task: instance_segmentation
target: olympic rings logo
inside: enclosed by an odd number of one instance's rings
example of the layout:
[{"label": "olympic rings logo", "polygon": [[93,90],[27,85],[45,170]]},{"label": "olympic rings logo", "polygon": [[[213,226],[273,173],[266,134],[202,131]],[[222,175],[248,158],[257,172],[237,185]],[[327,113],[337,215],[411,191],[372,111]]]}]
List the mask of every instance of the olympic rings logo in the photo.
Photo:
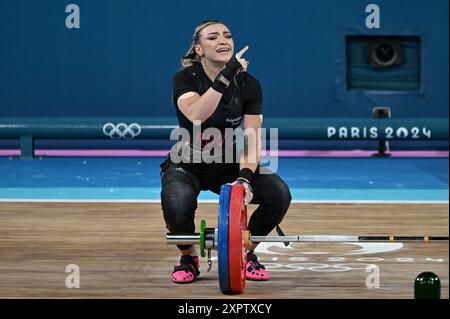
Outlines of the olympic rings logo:
[{"label": "olympic rings logo", "polygon": [[132,123],[128,125],[125,123],[119,123],[116,125],[113,123],[107,123],[103,125],[103,132],[104,134],[112,139],[133,139],[139,135],[141,135],[140,134],[142,130],[140,125],[136,123]]}]

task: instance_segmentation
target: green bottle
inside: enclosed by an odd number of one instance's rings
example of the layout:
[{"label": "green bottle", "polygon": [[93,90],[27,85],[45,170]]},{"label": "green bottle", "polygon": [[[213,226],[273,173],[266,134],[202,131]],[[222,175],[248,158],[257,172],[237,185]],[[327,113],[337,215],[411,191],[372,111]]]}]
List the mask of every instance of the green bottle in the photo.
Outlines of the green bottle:
[{"label": "green bottle", "polygon": [[423,272],[416,277],[414,287],[414,295],[415,299],[441,299],[441,285],[439,277],[435,274],[431,272]]}]

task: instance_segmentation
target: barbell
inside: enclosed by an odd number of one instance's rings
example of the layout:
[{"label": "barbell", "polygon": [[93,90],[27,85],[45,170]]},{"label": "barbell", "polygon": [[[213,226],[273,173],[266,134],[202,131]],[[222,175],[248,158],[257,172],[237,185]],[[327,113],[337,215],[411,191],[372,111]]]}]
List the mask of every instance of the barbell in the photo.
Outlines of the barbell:
[{"label": "barbell", "polygon": [[192,234],[166,234],[166,244],[187,245],[200,245],[200,255],[205,258],[205,249],[208,254],[208,271],[212,268],[211,250],[218,250],[218,267],[220,290],[225,294],[235,294],[244,292],[246,277],[246,261],[247,251],[252,243],[267,242],[282,242],[286,243],[295,242],[354,242],[387,241],[391,242],[398,241],[419,241],[423,242],[438,241],[448,241],[450,237],[438,236],[357,236],[335,235],[302,235],[280,236],[250,236],[247,226],[247,207],[244,202],[244,187],[240,185],[234,185],[226,184],[221,187],[219,202],[218,228],[207,228],[204,219],[200,223],[200,232]]}]

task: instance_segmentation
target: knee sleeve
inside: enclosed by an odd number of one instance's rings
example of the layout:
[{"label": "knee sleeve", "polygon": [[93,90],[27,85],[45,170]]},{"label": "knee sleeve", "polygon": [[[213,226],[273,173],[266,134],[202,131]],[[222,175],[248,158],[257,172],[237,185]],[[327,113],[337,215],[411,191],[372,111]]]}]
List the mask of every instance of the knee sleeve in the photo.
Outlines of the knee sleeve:
[{"label": "knee sleeve", "polygon": [[271,190],[268,194],[266,199],[267,205],[271,207],[273,212],[272,219],[272,223],[275,225],[281,223],[282,220],[287,212],[291,202],[292,198],[289,188],[284,181],[279,178],[277,178],[275,182],[272,186]]},{"label": "knee sleeve", "polygon": [[262,194],[261,195],[261,202],[259,207],[255,210],[250,219],[249,228],[252,234],[259,235],[266,235],[278,225],[281,223],[289,208],[292,198],[289,188],[283,180],[275,175],[264,181],[265,186]]},{"label": "knee sleeve", "polygon": [[172,183],[162,188],[161,197],[161,203],[164,217],[168,230],[173,233],[191,233],[195,231],[195,226],[194,222],[195,212],[197,208],[197,200],[195,192],[182,183]]},{"label": "knee sleeve", "polygon": [[[185,187],[172,187],[172,190],[169,186],[167,189],[163,189],[161,196],[161,200],[164,218],[165,220],[167,229],[172,233],[193,233],[195,230],[195,222],[194,224],[195,211],[197,207],[197,199],[194,192]],[[182,250],[186,250],[190,248],[190,245],[177,245],[178,249]]]}]

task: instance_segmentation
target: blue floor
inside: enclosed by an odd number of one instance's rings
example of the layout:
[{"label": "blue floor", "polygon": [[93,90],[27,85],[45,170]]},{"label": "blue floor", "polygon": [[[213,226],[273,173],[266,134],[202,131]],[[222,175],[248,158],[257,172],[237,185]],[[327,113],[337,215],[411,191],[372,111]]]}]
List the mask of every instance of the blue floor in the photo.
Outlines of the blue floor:
[{"label": "blue floor", "polygon": [[[390,158],[386,159],[374,158],[279,158],[277,173],[289,184],[294,200],[299,201],[448,201],[448,183],[449,179],[448,158]],[[13,159],[0,156],[0,200],[20,200],[24,199],[47,200],[107,200],[140,201],[159,200],[160,189],[159,174],[159,164],[163,158],[49,158],[29,160]],[[218,196],[210,192],[202,192],[199,200],[217,200]]]}]

